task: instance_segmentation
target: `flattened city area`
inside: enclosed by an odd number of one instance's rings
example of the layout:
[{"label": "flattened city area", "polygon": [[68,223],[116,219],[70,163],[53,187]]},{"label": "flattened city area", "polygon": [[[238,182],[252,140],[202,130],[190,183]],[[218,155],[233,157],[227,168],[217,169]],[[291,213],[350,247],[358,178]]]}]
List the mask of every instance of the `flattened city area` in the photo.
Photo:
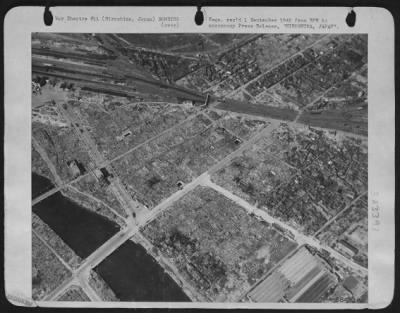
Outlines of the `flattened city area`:
[{"label": "flattened city area", "polygon": [[248,302],[263,303],[368,302],[368,248],[367,35],[275,34],[74,34],[33,33],[32,38],[32,294],[35,300],[45,301]]}]

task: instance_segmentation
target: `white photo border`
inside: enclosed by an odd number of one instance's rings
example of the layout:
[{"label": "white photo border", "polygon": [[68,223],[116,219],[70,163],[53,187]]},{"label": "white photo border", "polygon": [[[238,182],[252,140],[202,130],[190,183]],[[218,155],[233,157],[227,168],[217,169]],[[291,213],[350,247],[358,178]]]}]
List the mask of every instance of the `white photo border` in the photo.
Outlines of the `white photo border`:
[{"label": "white photo border", "polygon": [[[350,9],[342,7],[325,8],[321,7],[264,8],[256,7],[207,7],[202,9],[205,14],[205,22],[201,27],[194,24],[195,7],[55,7],[51,9],[54,16],[110,16],[114,17],[127,16],[179,16],[179,29],[172,29],[173,33],[193,33],[197,32],[210,33],[241,33],[241,29],[211,29],[207,27],[207,18],[211,16],[248,16],[267,17],[294,16],[306,18],[313,17],[325,17],[338,26],[332,30],[327,29],[318,31],[305,29],[292,31],[281,28],[275,33],[314,33],[368,33],[368,152],[369,217],[371,217],[371,202],[378,205],[380,214],[379,219],[381,227],[376,231],[371,231],[372,218],[369,218],[369,304],[328,303],[304,304],[274,303],[263,304],[247,303],[182,303],[128,302],[67,302],[32,302],[31,296],[31,109],[31,32],[108,33],[169,33],[171,29],[163,28],[158,25],[149,28],[147,24],[115,22],[70,22],[66,23],[54,21],[52,26],[48,27],[43,24],[43,7],[15,7],[6,14],[4,25],[5,120],[5,287],[7,299],[15,305],[34,305],[54,307],[129,307],[142,308],[146,307],[191,308],[292,308],[301,309],[384,308],[392,302],[394,287],[394,135],[395,118],[394,83],[394,21],[390,12],[383,8],[361,7],[354,9],[357,15],[356,25],[352,28],[346,25],[345,18]],[[252,30],[251,33],[265,33],[265,30]]]}]

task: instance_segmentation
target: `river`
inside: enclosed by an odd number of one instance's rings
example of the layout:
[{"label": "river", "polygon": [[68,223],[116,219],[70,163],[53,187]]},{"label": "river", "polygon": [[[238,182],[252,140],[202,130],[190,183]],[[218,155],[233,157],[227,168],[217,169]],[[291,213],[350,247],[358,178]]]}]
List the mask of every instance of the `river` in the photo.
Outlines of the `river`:
[{"label": "river", "polygon": [[184,301],[188,302],[191,301],[175,282],[162,268],[152,256],[148,254],[142,246],[129,240],[122,245],[107,258],[95,268],[96,272],[102,276],[121,301],[151,301],[180,302]]},{"label": "river", "polygon": [[[121,301],[168,301],[173,302],[190,300],[175,282],[162,268],[150,254],[139,244],[127,241],[98,265],[95,269],[103,278]],[[62,192],[58,192],[36,204],[33,208],[34,212],[47,224],[83,259],[87,257],[112,236],[119,231],[119,225],[85,208],[68,198],[64,197]],[[50,182],[35,173],[32,177],[32,190],[42,190]]]},{"label": "river", "polygon": [[54,187],[54,186],[51,181],[47,178],[42,176],[35,173],[32,173],[32,199],[33,199],[48,191],[52,188]]}]

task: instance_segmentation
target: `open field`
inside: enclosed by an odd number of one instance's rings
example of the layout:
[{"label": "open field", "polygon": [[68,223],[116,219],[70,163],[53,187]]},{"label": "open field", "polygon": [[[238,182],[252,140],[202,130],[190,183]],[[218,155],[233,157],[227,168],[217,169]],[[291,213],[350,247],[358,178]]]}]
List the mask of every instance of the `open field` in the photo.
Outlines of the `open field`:
[{"label": "open field", "polygon": [[280,235],[267,224],[261,222],[249,215],[244,209],[215,191],[206,187],[198,187],[176,202],[142,230],[145,237],[160,250],[162,254],[174,264],[185,278],[202,294],[212,301],[232,301],[264,274],[289,252],[296,247],[295,243]]},{"label": "open field", "polygon": [[101,201],[106,205],[111,208],[119,215],[126,218],[127,214],[123,207],[114,194],[109,186],[104,182],[99,181],[96,176],[92,174],[85,177],[71,185],[80,191],[84,193],[88,194]]},{"label": "open field", "polygon": [[33,122],[32,125],[32,134],[39,144],[45,151],[49,159],[55,167],[58,174],[64,182],[70,181],[76,176],[69,165],[72,162],[76,162],[80,167],[82,172],[89,170],[90,159],[87,148],[84,143],[80,141],[72,127],[57,127],[41,123]]},{"label": "open field", "polygon": [[32,230],[64,260],[67,264],[73,268],[77,268],[82,260],[53,230],[34,213],[32,213]]},{"label": "open field", "polygon": [[32,236],[32,298],[35,300],[40,300],[50,292],[52,291],[72,274],[64,265],[42,241],[34,233]]},{"label": "open field", "polygon": [[121,178],[123,183],[132,197],[151,208],[156,205],[204,172],[213,165],[238,148],[241,144],[235,142],[235,137],[222,129],[217,125],[213,125],[211,121],[204,116],[200,114],[159,137],[153,140],[112,163],[114,170]]},{"label": "open field", "polygon": [[73,108],[75,114],[81,121],[80,127],[84,127],[88,129],[98,148],[106,158],[110,160],[126,152],[130,149],[138,145],[172,127],[186,119],[193,112],[190,108],[186,109],[177,105],[171,105],[167,103],[143,103],[129,104],[122,106],[112,106],[113,102],[109,101],[104,101],[101,106],[96,103],[84,104],[77,103]]},{"label": "open field", "polygon": [[55,181],[54,177],[50,170],[49,169],[46,163],[34,147],[32,146],[31,152],[32,158],[32,172],[36,173],[50,180],[51,181]]},{"label": "open field", "polygon": [[257,144],[245,151],[239,156],[233,159],[231,163],[217,172],[212,178],[217,184],[222,186],[227,189],[252,203],[257,203],[259,198],[268,193],[276,187],[289,181],[292,176],[297,172],[292,168],[277,158],[272,155],[263,155],[262,145]]}]

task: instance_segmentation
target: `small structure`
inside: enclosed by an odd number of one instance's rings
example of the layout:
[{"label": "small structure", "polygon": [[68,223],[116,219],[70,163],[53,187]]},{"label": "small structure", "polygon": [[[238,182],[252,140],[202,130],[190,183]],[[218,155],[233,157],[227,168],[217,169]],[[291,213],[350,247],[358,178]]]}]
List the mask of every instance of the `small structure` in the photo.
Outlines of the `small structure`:
[{"label": "small structure", "polygon": [[204,105],[204,107],[208,107],[210,102],[211,98],[210,94],[207,94],[206,99]]},{"label": "small structure", "polygon": [[77,160],[75,160],[67,162],[67,164],[73,177],[77,177],[84,173],[85,171],[83,165],[78,162]]},{"label": "small structure", "polygon": [[195,100],[186,98],[177,97],[177,103],[180,104],[193,106],[195,104]]},{"label": "small structure", "polygon": [[103,175],[100,169],[96,168],[94,171],[94,174],[97,179],[97,180],[101,180],[103,177]]},{"label": "small structure", "polygon": [[131,134],[132,136],[132,131],[128,129],[124,131],[121,135],[116,137],[117,141],[121,141],[130,136]]},{"label": "small structure", "polygon": [[94,174],[100,184],[106,185],[110,185],[111,184],[109,178],[113,177],[112,176],[105,167],[98,169],[97,167],[94,171]]},{"label": "small structure", "polygon": [[194,101],[190,100],[183,100],[182,104],[186,106],[190,107],[194,105]]},{"label": "small structure", "polygon": [[286,231],[282,226],[276,223],[272,223],[272,226],[277,230],[283,233],[287,232]]},{"label": "small structure", "polygon": [[32,91],[34,94],[41,93],[41,88],[40,84],[33,81],[32,82]]},{"label": "small structure", "polygon": [[100,169],[100,170],[105,178],[109,178],[110,177],[111,179],[112,175],[110,172],[109,174],[109,171],[104,167]]},{"label": "small structure", "polygon": [[222,133],[226,133],[226,129],[224,127],[220,127],[220,126],[215,129],[218,133],[224,134]]},{"label": "small structure", "polygon": [[178,188],[182,189],[184,185],[185,184],[181,181],[178,181],[177,184]]},{"label": "small structure", "polygon": [[338,248],[344,253],[351,257],[352,257],[358,253],[358,249],[356,248],[346,241],[342,239],[343,240],[340,240],[338,244]]},{"label": "small structure", "polygon": [[242,140],[238,138],[235,138],[234,142],[236,145],[240,145],[242,142]]}]

